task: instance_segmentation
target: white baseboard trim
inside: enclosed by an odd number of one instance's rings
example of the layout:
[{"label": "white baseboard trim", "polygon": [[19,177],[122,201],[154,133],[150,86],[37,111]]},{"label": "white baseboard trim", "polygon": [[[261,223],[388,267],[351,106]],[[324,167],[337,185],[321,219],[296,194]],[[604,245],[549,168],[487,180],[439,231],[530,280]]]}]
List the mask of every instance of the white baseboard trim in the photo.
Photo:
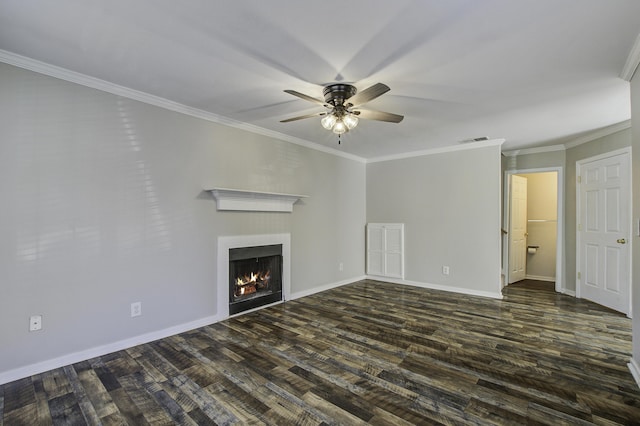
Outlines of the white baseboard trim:
[{"label": "white baseboard trim", "polygon": [[570,295],[568,296],[576,297],[576,292],[574,290],[562,289],[561,292],[563,294]]},{"label": "white baseboard trim", "polygon": [[640,387],[640,365],[636,362],[634,358],[631,358],[629,364],[628,362],[628,367],[638,387]]},{"label": "white baseboard trim", "polygon": [[553,277],[544,276],[530,275],[528,274],[524,277],[527,279],[542,281],[551,282],[555,282],[557,278]]},{"label": "white baseboard trim", "polygon": [[397,279],[375,276],[366,276],[367,279],[406,285],[430,289],[464,294],[491,298],[496,299],[503,299],[503,296],[501,292],[489,292],[457,287],[443,286],[443,285],[412,281],[401,279]]},{"label": "white baseboard trim", "polygon": [[[0,385],[58,368],[136,346],[142,344],[168,337],[221,321],[227,319],[216,315],[156,331],[151,332],[112,343],[76,352],[52,359],[28,365],[0,373]],[[289,300],[292,300],[363,280],[366,276],[361,276],[342,281],[328,284],[308,290],[297,292],[290,295]],[[282,303],[277,301],[274,305]],[[260,307],[253,310],[264,308]],[[247,311],[241,314],[251,312]]]},{"label": "white baseboard trim", "polygon": [[28,365],[4,372],[0,372],[0,385],[54,369],[62,367],[93,358],[129,348],[184,332],[215,323],[222,319],[215,316],[210,316],[201,319],[156,331],[151,332],[112,343],[76,352],[52,359]]},{"label": "white baseboard trim", "polygon": [[312,289],[295,292],[291,294],[289,300],[294,300],[303,297],[308,296],[345,285],[350,284],[366,279],[366,276],[360,276],[333,283],[326,284]]}]

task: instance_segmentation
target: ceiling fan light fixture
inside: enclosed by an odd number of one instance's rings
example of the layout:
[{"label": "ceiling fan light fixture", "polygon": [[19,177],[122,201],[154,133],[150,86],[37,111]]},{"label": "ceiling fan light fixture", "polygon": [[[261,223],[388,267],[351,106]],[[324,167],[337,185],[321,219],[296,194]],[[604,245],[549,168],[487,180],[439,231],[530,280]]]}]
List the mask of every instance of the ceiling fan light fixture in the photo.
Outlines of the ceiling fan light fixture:
[{"label": "ceiling fan light fixture", "polygon": [[345,133],[349,130],[343,120],[337,120],[334,126],[333,127],[332,131],[337,134],[341,134]]},{"label": "ceiling fan light fixture", "polygon": [[337,119],[335,115],[333,114],[329,114],[327,115],[321,119],[321,123],[324,128],[328,130],[332,130],[332,129],[336,123]]},{"label": "ceiling fan light fixture", "polygon": [[344,117],[343,116],[343,121],[347,128],[350,130],[356,127],[359,121],[357,117],[351,114],[349,114]]}]

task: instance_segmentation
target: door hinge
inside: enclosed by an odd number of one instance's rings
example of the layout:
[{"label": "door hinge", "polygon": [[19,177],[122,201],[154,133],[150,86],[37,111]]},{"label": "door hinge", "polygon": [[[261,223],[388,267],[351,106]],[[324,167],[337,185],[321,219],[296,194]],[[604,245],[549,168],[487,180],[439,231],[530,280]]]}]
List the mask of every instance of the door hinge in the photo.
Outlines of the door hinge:
[{"label": "door hinge", "polygon": [[581,177],[579,174],[577,177],[577,183],[581,183]]},{"label": "door hinge", "polygon": [[577,277],[580,281],[581,277],[581,273],[579,271],[577,274]]}]

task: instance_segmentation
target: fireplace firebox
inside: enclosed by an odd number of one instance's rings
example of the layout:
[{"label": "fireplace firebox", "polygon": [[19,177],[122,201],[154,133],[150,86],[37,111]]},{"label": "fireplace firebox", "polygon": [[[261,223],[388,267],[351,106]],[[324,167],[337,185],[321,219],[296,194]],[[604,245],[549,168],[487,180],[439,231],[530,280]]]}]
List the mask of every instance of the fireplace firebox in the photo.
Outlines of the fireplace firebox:
[{"label": "fireplace firebox", "polygon": [[229,248],[229,314],[231,315],[282,300],[282,266],[283,262],[282,249],[282,244],[236,248]]}]

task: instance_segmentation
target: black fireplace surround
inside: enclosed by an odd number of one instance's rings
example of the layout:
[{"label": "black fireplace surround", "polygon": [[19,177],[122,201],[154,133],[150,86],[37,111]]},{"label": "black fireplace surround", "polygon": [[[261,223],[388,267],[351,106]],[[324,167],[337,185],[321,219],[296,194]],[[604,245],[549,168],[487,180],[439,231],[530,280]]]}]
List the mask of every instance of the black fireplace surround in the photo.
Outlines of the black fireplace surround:
[{"label": "black fireplace surround", "polygon": [[282,244],[229,249],[229,315],[235,314],[282,300],[282,270],[283,266]]}]

